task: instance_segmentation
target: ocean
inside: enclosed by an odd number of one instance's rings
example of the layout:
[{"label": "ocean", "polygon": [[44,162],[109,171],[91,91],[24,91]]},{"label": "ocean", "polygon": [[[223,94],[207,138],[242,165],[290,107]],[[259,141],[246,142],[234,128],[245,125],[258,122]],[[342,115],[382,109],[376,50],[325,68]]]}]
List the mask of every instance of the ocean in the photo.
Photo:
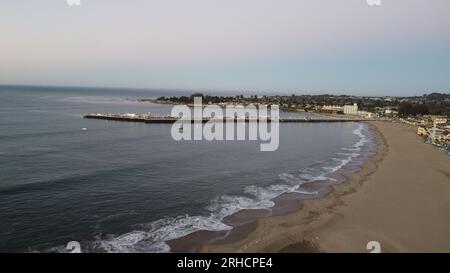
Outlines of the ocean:
[{"label": "ocean", "polygon": [[[169,114],[172,106],[136,102],[137,98],[179,95],[184,92],[84,88],[14,87],[2,86],[0,90],[0,252],[65,252],[67,242],[78,241],[85,252],[170,252],[171,248],[167,242],[199,230],[232,230],[223,218],[244,209],[262,209],[270,211],[274,205],[273,198],[287,192],[296,193],[301,197],[319,196],[322,189],[312,191],[307,185],[312,182],[327,185],[339,182],[335,173],[356,170],[374,149],[373,137],[369,127],[362,123],[298,123],[280,124],[280,142],[278,151],[262,152],[258,141],[174,141],[171,136],[171,124],[151,124],[83,119],[82,115],[91,112]],[[318,114],[298,113],[282,113],[282,115],[306,117]]]}]

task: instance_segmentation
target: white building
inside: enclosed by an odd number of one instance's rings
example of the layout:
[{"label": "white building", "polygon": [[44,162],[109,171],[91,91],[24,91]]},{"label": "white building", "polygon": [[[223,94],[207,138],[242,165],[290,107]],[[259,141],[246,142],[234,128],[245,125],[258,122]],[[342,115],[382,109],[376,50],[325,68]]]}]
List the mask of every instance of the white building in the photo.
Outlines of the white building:
[{"label": "white building", "polygon": [[368,119],[374,118],[374,113],[369,112],[365,111],[358,111],[358,115],[363,117],[366,118],[370,118]]},{"label": "white building", "polygon": [[347,114],[354,115],[358,114],[358,107],[356,103],[352,104],[354,105],[345,105],[344,108],[344,114]]},{"label": "white building", "polygon": [[447,118],[445,117],[437,117],[433,119],[433,123],[437,125],[442,124],[446,124],[447,122]]},{"label": "white building", "polygon": [[326,105],[322,107],[322,110],[335,111],[340,112],[338,111],[342,111],[345,109],[341,106],[333,105]]},{"label": "white building", "polygon": [[389,115],[397,115],[398,113],[398,111],[391,109],[385,109],[384,114]]}]

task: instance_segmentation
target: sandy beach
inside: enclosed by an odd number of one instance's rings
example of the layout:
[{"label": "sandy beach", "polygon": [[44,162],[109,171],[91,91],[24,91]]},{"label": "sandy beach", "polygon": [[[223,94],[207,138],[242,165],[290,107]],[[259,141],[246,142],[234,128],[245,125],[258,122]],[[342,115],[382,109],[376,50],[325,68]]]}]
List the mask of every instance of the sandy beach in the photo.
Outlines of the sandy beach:
[{"label": "sandy beach", "polygon": [[374,128],[378,148],[376,154],[366,161],[361,170],[347,175],[345,183],[335,186],[333,192],[324,198],[305,200],[302,209],[286,215],[258,219],[254,229],[242,239],[227,243],[204,245],[200,250],[204,252],[369,252],[366,248],[368,241],[378,241],[381,246],[381,252],[450,252],[450,157],[433,146],[424,144],[421,138],[416,135],[414,127],[397,123],[377,121],[368,123]]}]

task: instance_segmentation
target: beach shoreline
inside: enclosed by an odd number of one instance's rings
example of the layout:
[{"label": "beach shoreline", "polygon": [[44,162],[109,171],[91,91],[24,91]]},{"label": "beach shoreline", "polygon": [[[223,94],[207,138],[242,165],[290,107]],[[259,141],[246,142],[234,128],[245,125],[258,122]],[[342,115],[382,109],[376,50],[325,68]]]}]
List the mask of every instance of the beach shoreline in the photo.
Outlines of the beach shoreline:
[{"label": "beach shoreline", "polygon": [[[186,252],[198,252],[209,251],[209,247],[214,248],[223,245],[238,243],[254,232],[258,226],[259,220],[267,218],[273,218],[286,216],[297,213],[303,209],[305,201],[314,200],[320,200],[326,197],[334,191],[334,187],[343,183],[347,183],[347,175],[360,172],[366,169],[365,165],[377,155],[377,149],[370,148],[374,143],[368,146],[364,145],[364,149],[358,152],[358,156],[352,160],[351,164],[345,164],[343,168],[325,175],[329,181],[311,181],[301,186],[310,191],[317,191],[318,195],[305,195],[292,192],[287,192],[280,195],[273,199],[274,206],[269,209],[244,209],[225,218],[223,222],[233,228],[227,231],[214,231],[200,230],[185,236],[167,242],[173,252],[181,253]],[[378,137],[365,135],[364,138],[370,138],[373,142],[377,141]],[[371,133],[376,132],[371,125],[367,124]],[[225,250],[229,253],[233,250]],[[380,147],[380,144],[374,147]]]},{"label": "beach shoreline", "polygon": [[218,244],[213,243],[203,245],[197,251],[205,252],[368,252],[367,243],[374,240],[380,243],[382,252],[450,252],[450,238],[447,233],[450,228],[450,198],[450,158],[433,147],[422,143],[412,127],[403,124],[377,121],[368,123],[374,132],[377,145],[376,153],[366,160],[359,171],[345,173],[345,183],[333,186],[333,191],[323,198],[306,200],[302,200],[302,208],[284,215],[257,219],[253,229],[237,240]]}]

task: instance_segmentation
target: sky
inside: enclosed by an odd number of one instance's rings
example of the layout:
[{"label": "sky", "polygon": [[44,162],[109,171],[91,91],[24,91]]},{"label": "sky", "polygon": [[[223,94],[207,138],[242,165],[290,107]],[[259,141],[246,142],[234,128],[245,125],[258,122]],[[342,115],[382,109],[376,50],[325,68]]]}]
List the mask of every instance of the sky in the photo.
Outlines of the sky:
[{"label": "sky", "polygon": [[261,92],[310,94],[397,95],[418,95],[431,92],[450,92],[450,0],[381,0],[381,6],[370,6],[364,0],[81,0],[81,6],[68,6],[65,0],[0,0],[0,84],[125,87],[157,89],[186,89],[191,90]]}]

